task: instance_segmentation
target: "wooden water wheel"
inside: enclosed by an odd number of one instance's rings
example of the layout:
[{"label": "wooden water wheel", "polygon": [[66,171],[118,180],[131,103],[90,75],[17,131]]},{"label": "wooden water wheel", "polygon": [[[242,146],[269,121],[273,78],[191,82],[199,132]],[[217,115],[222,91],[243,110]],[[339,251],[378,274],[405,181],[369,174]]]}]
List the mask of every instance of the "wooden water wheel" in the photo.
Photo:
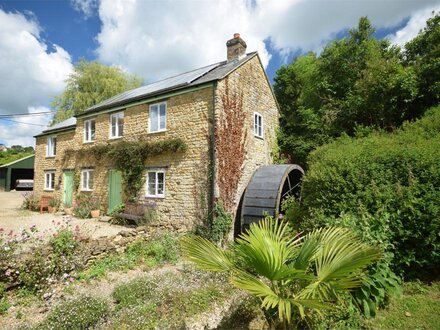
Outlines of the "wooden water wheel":
[{"label": "wooden water wheel", "polygon": [[235,235],[248,227],[252,223],[261,220],[265,215],[274,216],[280,213],[283,200],[291,196],[299,195],[301,179],[304,174],[303,170],[300,166],[292,164],[286,165],[269,165],[260,167],[253,175],[242,197],[237,213],[235,228]]}]

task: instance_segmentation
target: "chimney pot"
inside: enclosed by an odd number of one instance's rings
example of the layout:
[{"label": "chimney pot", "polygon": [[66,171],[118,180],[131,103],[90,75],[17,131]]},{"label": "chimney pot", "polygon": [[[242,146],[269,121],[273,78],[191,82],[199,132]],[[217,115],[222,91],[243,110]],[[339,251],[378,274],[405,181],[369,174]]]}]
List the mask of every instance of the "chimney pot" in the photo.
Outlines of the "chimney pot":
[{"label": "chimney pot", "polygon": [[245,41],[241,38],[239,33],[234,33],[233,38],[227,41],[226,45],[227,47],[227,58],[228,62],[231,61],[238,60],[244,56],[246,55],[246,48],[247,46]]}]

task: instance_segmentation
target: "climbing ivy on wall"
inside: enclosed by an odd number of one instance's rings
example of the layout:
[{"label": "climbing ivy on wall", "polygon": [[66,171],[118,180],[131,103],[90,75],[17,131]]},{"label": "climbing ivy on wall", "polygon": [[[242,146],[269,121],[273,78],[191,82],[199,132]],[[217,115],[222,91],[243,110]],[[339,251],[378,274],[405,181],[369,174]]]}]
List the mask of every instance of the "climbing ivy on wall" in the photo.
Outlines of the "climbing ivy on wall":
[{"label": "climbing ivy on wall", "polygon": [[145,169],[145,161],[150,157],[156,156],[164,153],[177,152],[185,152],[187,147],[184,141],[178,138],[155,142],[139,141],[122,141],[110,144],[100,144],[87,148],[77,150],[73,149],[66,149],[62,162],[66,166],[70,159],[75,159],[76,164],[80,161],[88,161],[96,163],[106,162],[106,164],[113,165],[117,169],[121,171],[124,184],[124,192],[126,197],[130,200],[135,200],[144,182],[143,177]]},{"label": "climbing ivy on wall", "polygon": [[242,167],[245,157],[245,143],[246,139],[245,114],[243,110],[243,93],[235,91],[233,93],[229,88],[229,81],[227,77],[225,80],[225,89],[221,96],[221,100],[223,108],[216,125],[215,138],[215,143],[218,162],[217,175],[217,179],[220,197],[228,211],[232,211],[234,204],[234,199],[242,172]]}]

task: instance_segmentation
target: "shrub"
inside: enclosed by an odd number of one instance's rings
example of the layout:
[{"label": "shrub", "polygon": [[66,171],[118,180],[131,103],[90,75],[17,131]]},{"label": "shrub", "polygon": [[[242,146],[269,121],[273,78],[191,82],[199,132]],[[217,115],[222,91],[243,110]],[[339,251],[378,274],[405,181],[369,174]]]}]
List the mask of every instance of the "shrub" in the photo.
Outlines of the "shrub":
[{"label": "shrub", "polygon": [[47,317],[37,328],[38,330],[53,329],[65,330],[78,329],[87,329],[95,325],[102,319],[106,317],[109,312],[109,305],[105,300],[97,298],[85,296],[81,296],[81,297],[61,303],[52,310]]},{"label": "shrub", "polygon": [[195,229],[195,234],[203,237],[208,239],[213,242],[218,243],[222,242],[225,238],[231,228],[232,221],[232,217],[230,213],[226,210],[221,201],[218,201],[214,206],[213,215],[210,223],[209,219],[205,219],[204,223],[197,225]]},{"label": "shrub", "polygon": [[440,165],[440,107],[430,109],[425,117],[413,123],[408,123],[393,134],[373,133],[366,137],[358,138],[343,137],[316,150],[309,159],[309,169],[304,178],[301,195],[301,203],[293,202],[287,207],[286,215],[299,229],[308,230],[322,226],[341,226],[353,228],[364,240],[381,246],[393,255],[392,267],[396,272],[410,276],[419,276],[424,272],[438,275],[440,260],[440,240],[438,234],[440,230]]},{"label": "shrub", "polygon": [[93,208],[93,204],[92,200],[89,195],[85,194],[78,194],[76,197],[76,203],[73,209],[74,216],[85,219],[86,218],[90,218],[90,212],[91,212]]}]

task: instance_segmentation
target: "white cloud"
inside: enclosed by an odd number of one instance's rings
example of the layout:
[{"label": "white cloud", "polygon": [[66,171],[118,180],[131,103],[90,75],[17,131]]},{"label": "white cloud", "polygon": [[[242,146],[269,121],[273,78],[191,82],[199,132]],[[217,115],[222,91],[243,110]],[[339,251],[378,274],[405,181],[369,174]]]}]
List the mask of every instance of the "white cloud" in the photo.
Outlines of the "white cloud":
[{"label": "white cloud", "polygon": [[159,1],[155,2],[145,1],[103,0],[100,5],[99,14],[103,23],[101,31],[97,38],[100,46],[97,50],[100,59],[106,63],[120,65],[129,71],[141,75],[148,81],[154,80],[226,59],[226,42],[236,32],[240,32],[247,43],[249,51],[258,50],[263,61],[266,65],[269,60],[269,55],[265,48],[263,39],[253,32],[254,25],[252,21],[253,10],[250,2],[229,0],[221,1]]},{"label": "white cloud", "polygon": [[440,4],[431,8],[422,9],[413,14],[405,26],[400,30],[393,34],[388,37],[392,43],[402,46],[409,41],[416,37],[419,32],[426,26],[426,22],[432,15],[432,11],[440,11]]},{"label": "white cloud", "polygon": [[[16,116],[9,118],[6,120],[0,120],[0,141],[6,141],[6,145],[10,146],[14,145],[31,146],[35,147],[35,139],[32,137],[45,129],[51,117],[49,113],[43,115],[21,116],[20,117]],[[30,114],[50,111],[50,109],[46,107],[41,106],[39,107],[30,107],[27,109]]]},{"label": "white cloud", "polygon": [[92,17],[94,15],[95,11],[98,6],[98,0],[71,0],[70,2],[73,7],[75,10],[83,13],[85,19]]},{"label": "white cloud", "polygon": [[[53,50],[49,51],[47,46],[40,38],[41,29],[38,23],[34,18],[18,13],[8,13],[0,9],[0,78],[0,114],[12,114],[25,113],[48,105],[53,97],[63,91],[65,84],[65,80],[72,70],[71,57],[64,49],[57,45],[53,45]],[[23,137],[25,132],[32,131],[29,124],[27,129],[19,125],[4,125],[5,121],[0,121],[1,142],[11,145],[11,141],[15,141],[17,136]]]},{"label": "white cloud", "polygon": [[97,38],[99,45],[97,52],[99,59],[108,64],[119,65],[131,72],[139,74],[148,81],[155,80],[225,59],[226,55],[225,42],[236,32],[240,32],[248,45],[248,51],[258,50],[265,66],[269,63],[270,55],[264,45],[264,40],[270,39],[272,47],[281,54],[288,54],[298,49],[305,51],[320,49],[339,32],[356,26],[361,16],[368,16],[376,28],[393,27],[419,10],[435,6],[439,0],[334,0],[330,1],[290,0],[277,1],[269,0],[176,1],[175,1],[101,0],[99,12],[103,27]]}]

